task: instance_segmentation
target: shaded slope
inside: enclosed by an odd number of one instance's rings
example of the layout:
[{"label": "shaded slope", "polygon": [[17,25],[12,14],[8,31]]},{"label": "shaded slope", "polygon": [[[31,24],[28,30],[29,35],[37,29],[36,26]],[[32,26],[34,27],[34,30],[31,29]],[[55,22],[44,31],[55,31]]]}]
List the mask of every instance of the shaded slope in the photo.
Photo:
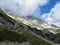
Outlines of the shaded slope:
[{"label": "shaded slope", "polygon": [[[42,36],[43,39],[42,39],[35,35],[37,34],[34,33],[30,31],[33,30],[31,31],[36,30],[38,29],[32,28],[29,26],[22,23],[18,22],[10,17],[3,11],[1,9],[0,14],[0,31],[2,35],[0,35],[0,38],[4,40],[17,41],[19,42],[24,41],[28,41],[32,43],[34,44],[32,45],[41,45],[39,44],[46,45],[51,45],[53,44],[49,42],[51,41],[46,41],[43,37],[45,36],[44,31],[42,34],[41,32],[43,31],[40,31],[41,34],[38,35]],[[13,35],[12,36],[12,34],[13,34]]]}]

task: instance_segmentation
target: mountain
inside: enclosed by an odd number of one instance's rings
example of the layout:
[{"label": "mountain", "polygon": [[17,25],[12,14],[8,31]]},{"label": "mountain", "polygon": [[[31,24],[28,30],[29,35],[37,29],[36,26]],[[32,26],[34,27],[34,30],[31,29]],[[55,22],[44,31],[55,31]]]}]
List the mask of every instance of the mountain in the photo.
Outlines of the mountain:
[{"label": "mountain", "polygon": [[50,25],[53,27],[58,27],[56,25],[52,24]]},{"label": "mountain", "polygon": [[[44,42],[42,38],[41,40],[40,37],[38,38],[35,33],[32,32],[32,30],[38,30],[34,28],[32,28],[29,26],[22,23],[18,21],[13,18],[11,17],[13,16],[9,16],[8,12],[5,12],[3,8],[0,8],[0,42],[5,41],[18,42],[19,43],[28,41],[29,43],[30,41],[30,45],[32,42],[32,45],[37,45],[44,44],[42,45],[47,44],[45,45],[49,44],[50,45],[50,43],[49,42],[44,40]],[[42,32],[42,31],[41,30],[41,32]],[[43,36],[43,33],[42,34]],[[34,39],[34,40],[33,41],[33,39]],[[39,41],[38,42],[38,40],[39,40]],[[41,41],[42,41],[42,42],[41,43]],[[42,43],[43,42],[45,43]]]},{"label": "mountain", "polygon": [[[54,44],[52,42],[54,42],[54,43],[59,43],[60,41],[59,39],[60,39],[60,37],[57,37],[60,36],[59,34],[53,34],[53,33],[52,34],[50,30],[53,30],[53,29],[51,29],[52,26],[50,27],[50,25],[45,22],[43,22],[43,21],[30,16],[29,17],[19,17],[16,14],[11,13],[11,12],[4,10],[4,8],[1,7],[0,9],[0,32],[1,34],[0,34],[0,42],[1,40],[9,40],[10,41],[16,42],[17,41],[17,42],[26,42],[27,41],[30,42],[30,44],[32,44],[32,45],[39,45],[42,44],[42,45],[51,45],[51,44]],[[53,25],[53,27],[55,26]],[[55,28],[54,29],[55,30]],[[54,39],[52,40],[52,39]],[[56,40],[56,39],[58,39]],[[51,42],[51,41],[53,41]],[[42,29],[43,29],[43,30]],[[54,40],[55,39],[55,40]],[[50,40],[50,41],[49,40]]]},{"label": "mountain", "polygon": [[14,19],[19,21],[23,23],[32,27],[34,27],[38,29],[49,28],[56,28],[58,26],[54,26],[50,24],[49,24],[46,22],[32,17],[22,17],[14,16]]},{"label": "mountain", "polygon": [[38,19],[32,16],[22,17],[18,16],[15,14],[2,8],[2,10],[6,13],[7,13],[8,16],[18,21],[23,23],[32,27],[34,27],[38,29],[49,28],[56,28],[57,26],[53,24],[48,24],[47,22],[43,21],[40,19]]}]

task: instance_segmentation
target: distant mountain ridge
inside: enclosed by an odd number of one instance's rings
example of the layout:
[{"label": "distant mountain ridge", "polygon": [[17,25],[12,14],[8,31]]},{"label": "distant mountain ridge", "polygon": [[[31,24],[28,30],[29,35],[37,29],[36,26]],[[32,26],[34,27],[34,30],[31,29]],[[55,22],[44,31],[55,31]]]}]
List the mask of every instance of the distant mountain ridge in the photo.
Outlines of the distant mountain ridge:
[{"label": "distant mountain ridge", "polygon": [[1,7],[0,10],[4,11],[8,16],[14,19],[23,23],[32,27],[34,27],[38,29],[49,28],[56,28],[57,26],[53,24],[49,24],[46,22],[38,19],[31,16],[24,17],[20,17],[13,13],[6,10],[5,11],[3,7]]}]

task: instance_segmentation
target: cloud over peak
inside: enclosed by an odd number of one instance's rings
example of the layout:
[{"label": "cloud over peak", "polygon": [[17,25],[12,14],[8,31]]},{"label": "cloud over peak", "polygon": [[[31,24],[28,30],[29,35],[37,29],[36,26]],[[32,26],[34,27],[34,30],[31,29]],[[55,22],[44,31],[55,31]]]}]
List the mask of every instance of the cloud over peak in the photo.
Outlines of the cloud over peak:
[{"label": "cloud over peak", "polygon": [[60,26],[60,3],[58,3],[54,6],[55,7],[51,9],[50,13],[47,13],[42,15],[42,19],[46,18],[45,19],[45,21],[49,23],[50,24],[54,24],[58,26]]},{"label": "cloud over peak", "polygon": [[[41,6],[46,4],[47,2],[48,4],[48,0],[12,0],[14,1],[10,0],[0,0],[0,5],[1,5],[9,9],[14,11],[18,14],[22,16],[33,15],[35,15],[33,14],[37,12],[36,11],[39,7],[38,8],[39,4]],[[40,12],[40,11],[39,10],[39,12]]]},{"label": "cloud over peak", "polygon": [[33,15],[36,10],[37,10],[39,5],[41,6],[46,4],[48,1],[49,0],[16,0],[16,1],[21,8],[21,10],[20,14],[23,16],[29,15]]}]

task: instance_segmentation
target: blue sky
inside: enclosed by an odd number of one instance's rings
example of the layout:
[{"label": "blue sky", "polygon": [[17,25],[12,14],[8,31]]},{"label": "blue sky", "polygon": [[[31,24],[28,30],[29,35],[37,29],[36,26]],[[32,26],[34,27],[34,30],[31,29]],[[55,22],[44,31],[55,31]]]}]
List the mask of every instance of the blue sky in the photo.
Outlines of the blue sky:
[{"label": "blue sky", "polygon": [[41,19],[44,21],[45,21],[50,24],[54,24],[58,26],[60,26],[60,0],[12,0],[14,1],[10,0],[0,0],[0,8],[1,6],[5,8],[6,8],[11,11],[16,12],[17,16],[32,16],[36,18]]},{"label": "blue sky", "polygon": [[60,2],[60,0],[49,0],[49,3],[45,5],[40,7],[41,8],[40,12],[41,10],[41,14],[48,13],[50,12],[51,8],[53,8],[56,4],[56,3]]}]

